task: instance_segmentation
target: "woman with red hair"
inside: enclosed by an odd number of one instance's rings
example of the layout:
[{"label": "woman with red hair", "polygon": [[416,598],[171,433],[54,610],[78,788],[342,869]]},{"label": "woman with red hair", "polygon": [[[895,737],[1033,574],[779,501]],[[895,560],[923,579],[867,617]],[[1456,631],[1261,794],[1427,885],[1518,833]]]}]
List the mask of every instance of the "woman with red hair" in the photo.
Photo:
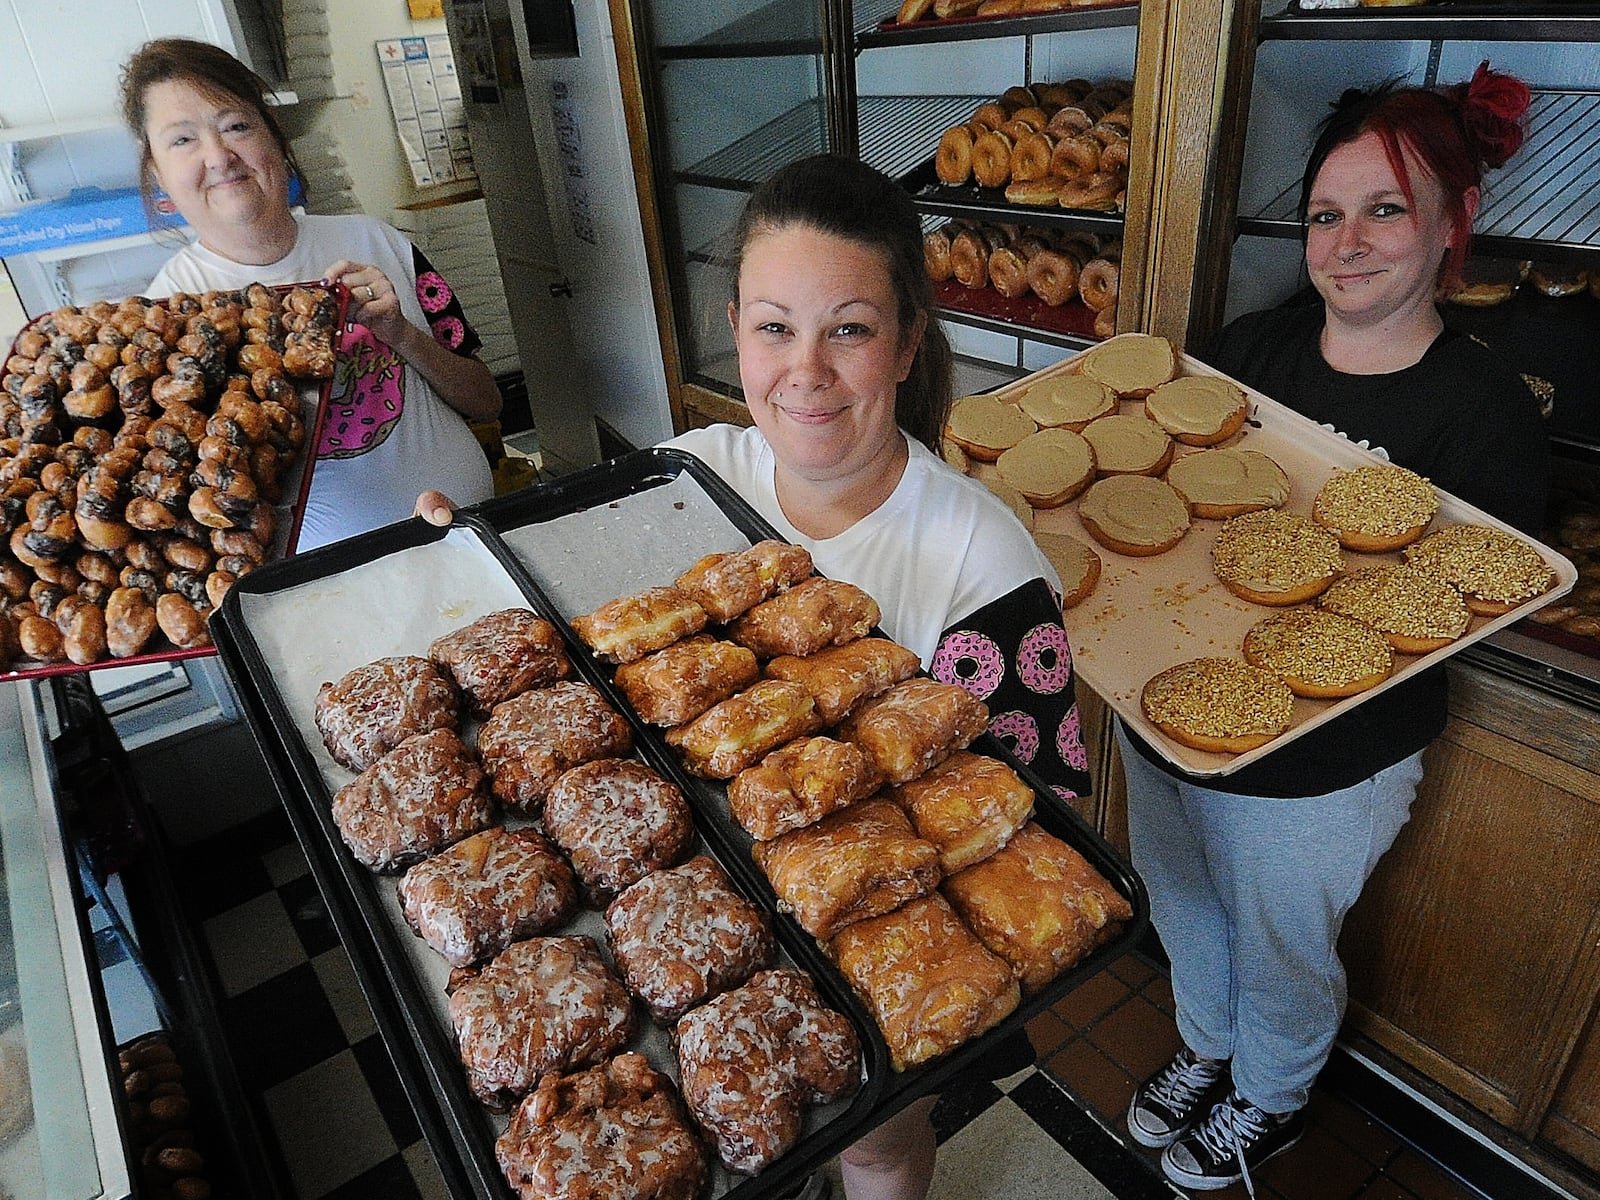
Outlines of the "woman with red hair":
[{"label": "woman with red hair", "polygon": [[[1163,1148],[1162,1168],[1175,1183],[1191,1189],[1225,1188],[1299,1140],[1310,1087],[1328,1058],[1346,1003],[1346,979],[1336,948],[1342,921],[1405,822],[1422,775],[1422,751],[1445,727],[1447,694],[1442,670],[1422,672],[1227,777],[1226,792],[1176,770],[1119,722],[1117,732],[1127,779],[1131,856],[1149,889],[1152,918],[1169,956],[1181,1048],[1173,1060],[1135,1092],[1126,1117],[1133,1138]],[[1320,129],[1302,180],[1306,268],[1321,304],[1297,304],[1241,317],[1226,328],[1206,359],[1241,382],[1354,439],[1523,530],[1540,529],[1548,486],[1548,446],[1536,401],[1518,373],[1481,344],[1445,328],[1437,300],[1459,284],[1486,169],[1501,166],[1520,146],[1529,89],[1483,65],[1469,83],[1439,89],[1392,86],[1344,93]]]}]

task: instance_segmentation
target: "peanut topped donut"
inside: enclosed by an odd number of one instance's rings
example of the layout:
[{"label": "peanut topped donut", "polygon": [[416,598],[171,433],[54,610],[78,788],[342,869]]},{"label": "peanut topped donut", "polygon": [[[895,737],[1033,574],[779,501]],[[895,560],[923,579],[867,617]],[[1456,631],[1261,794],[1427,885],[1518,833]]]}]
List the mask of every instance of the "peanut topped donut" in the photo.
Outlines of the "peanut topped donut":
[{"label": "peanut topped donut", "polygon": [[1292,715],[1293,695],[1288,686],[1272,672],[1233,658],[1203,657],[1173,666],[1151,678],[1141,691],[1141,707],[1145,716],[1170,738],[1192,748],[1219,753],[1242,753],[1265,744],[1286,730]]},{"label": "peanut topped donut", "polygon": [[1315,609],[1294,609],[1265,617],[1247,632],[1241,649],[1247,662],[1277,673],[1296,695],[1314,698],[1340,698],[1368,690],[1387,679],[1393,668],[1392,650],[1382,633],[1365,624],[1331,611]]},{"label": "peanut topped donut", "polygon": [[1356,570],[1335,581],[1319,599],[1319,606],[1367,624],[1382,633],[1393,649],[1404,654],[1423,654],[1444,647],[1467,631],[1471,616],[1460,594],[1449,584],[1403,564],[1388,564]]},{"label": "peanut topped donut", "polygon": [[1555,582],[1554,573],[1536,549],[1507,532],[1486,526],[1454,525],[1440,530],[1405,549],[1405,561],[1415,568],[1447,582],[1462,592],[1469,610],[1480,615],[1500,615],[1547,591]]},{"label": "peanut topped donut", "polygon": [[1290,606],[1311,600],[1326,590],[1343,568],[1337,538],[1304,516],[1264,509],[1227,520],[1220,529],[1212,549],[1212,566],[1218,578],[1235,594],[1254,603],[1275,606]]},{"label": "peanut topped donut", "polygon": [[1438,512],[1438,498],[1428,480],[1406,468],[1390,465],[1371,465],[1334,473],[1319,491],[1313,504],[1312,518],[1335,533],[1344,548],[1362,552],[1394,551],[1417,540]]}]

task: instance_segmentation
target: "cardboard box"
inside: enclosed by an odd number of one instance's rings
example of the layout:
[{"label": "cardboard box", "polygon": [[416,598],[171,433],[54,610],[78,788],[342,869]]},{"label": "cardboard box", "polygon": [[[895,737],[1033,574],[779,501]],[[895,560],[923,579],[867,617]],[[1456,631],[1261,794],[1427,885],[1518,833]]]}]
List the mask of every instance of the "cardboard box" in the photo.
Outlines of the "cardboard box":
[{"label": "cardboard box", "polygon": [[[83,187],[57,198],[35,201],[0,215],[0,257],[145,233],[150,229],[138,188],[109,189]],[[170,213],[173,226],[184,224],[166,197],[158,194],[158,209]]]}]

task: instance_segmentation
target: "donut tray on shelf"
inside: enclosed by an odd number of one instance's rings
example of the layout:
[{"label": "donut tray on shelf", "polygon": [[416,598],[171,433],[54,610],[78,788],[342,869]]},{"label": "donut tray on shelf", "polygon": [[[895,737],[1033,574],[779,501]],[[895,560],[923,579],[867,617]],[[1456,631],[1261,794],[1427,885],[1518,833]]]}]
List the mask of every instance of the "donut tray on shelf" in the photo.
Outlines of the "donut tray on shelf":
[{"label": "donut tray on shelf", "polygon": [[1082,340],[1099,340],[1093,329],[1096,313],[1080,300],[1052,307],[1031,294],[1012,299],[1002,295],[992,287],[968,288],[953,279],[934,284],[935,297],[941,308],[1014,326],[1020,326]]},{"label": "donut tray on shelf", "polygon": [[[1337,701],[1295,697],[1289,730],[1260,747],[1235,756],[1191,749],[1162,734],[1143,714],[1139,698],[1145,681],[1168,667],[1201,656],[1240,658],[1243,634],[1264,617],[1286,610],[1256,605],[1232,595],[1212,572],[1210,550],[1222,521],[1197,518],[1173,550],[1147,557],[1124,556],[1094,542],[1077,517],[1077,501],[1035,512],[1035,531],[1065,533],[1095,550],[1104,566],[1097,586],[1084,601],[1063,613],[1079,677],[1166,759],[1190,774],[1222,777],[1273,752],[1307,732],[1561,597],[1573,587],[1577,571],[1565,556],[1440,488],[1439,511],[1429,531],[1448,524],[1488,525],[1534,547],[1550,567],[1556,583],[1547,591],[1499,617],[1473,616],[1467,632],[1446,647],[1417,657],[1395,654],[1393,675],[1372,689]],[[1250,410],[1243,431],[1221,444],[1258,450],[1276,461],[1289,477],[1290,495],[1283,511],[1309,515],[1316,493],[1335,470],[1388,463],[1386,458],[1241,384]],[[1015,397],[1039,380],[1078,372],[1099,347],[995,389],[1001,399]],[[1400,553],[1362,554],[1344,550],[1347,568],[1400,561]],[[1179,354],[1179,375],[1226,376],[1191,356]],[[991,480],[998,474],[992,464],[974,464],[974,475]],[[1122,413],[1142,413],[1143,401],[1121,401]]]},{"label": "donut tray on shelf", "polygon": [[952,218],[1087,230],[1106,237],[1121,237],[1123,227],[1123,213],[1062,208],[1058,205],[1024,205],[1008,203],[1001,188],[984,188],[976,183],[954,186],[940,182],[931,158],[898,180],[912,195],[919,210]]},{"label": "donut tray on shelf", "polygon": [[[218,647],[417,1114],[453,1194],[503,1200],[511,1194],[495,1161],[494,1138],[506,1123],[474,1100],[454,1044],[443,991],[448,968],[405,924],[392,877],[367,872],[345,848],[329,809],[333,791],[353,776],[330,759],[311,720],[317,685],[373,658],[400,653],[425,654],[432,637],[501,607],[526,606],[557,624],[567,639],[576,677],[600,689],[632,723],[636,756],[683,789],[694,811],[700,849],[721,861],[735,887],[771,914],[781,962],[812,974],[824,1002],[850,1018],[863,1044],[863,1083],[854,1096],[811,1111],[799,1144],[761,1174],[746,1179],[714,1166],[709,1196],[746,1200],[780,1194],[871,1127],[987,1053],[997,1038],[1021,1031],[1027,1019],[1128,948],[1148,920],[1142,884],[1073,810],[1034,778],[1036,821],[1073,846],[1134,905],[1134,916],[1116,936],[1023,1003],[1002,1025],[933,1063],[897,1074],[871,1015],[814,941],[783,913],[749,852],[750,840],[730,818],[723,786],[688,776],[658,730],[637,720],[602,667],[573,636],[566,620],[616,596],[668,581],[706,552],[738,549],[773,532],[697,459],[678,451],[650,449],[460,512],[449,531],[412,520],[272,565],[250,575],[231,591],[214,623]],[[668,1036],[641,1015],[641,1035],[632,1046],[677,1079]],[[561,932],[590,933],[608,956],[600,914],[587,911]],[[974,748],[1010,760],[1003,746],[986,736]]]},{"label": "donut tray on shelf", "polygon": [[[273,505],[277,518],[272,545],[268,547],[268,561],[293,555],[314,470],[316,445],[320,442],[334,378],[316,382],[304,382],[296,389],[305,439],[289,471],[281,479],[282,500]],[[79,664],[68,661],[43,663],[26,659],[8,662],[0,654],[0,681],[32,679],[123,666],[167,662],[212,655],[216,652],[212,645],[183,648],[173,645],[157,631],[151,640],[152,649],[121,658],[105,655],[95,662]],[[330,289],[335,299],[335,331],[343,330],[349,291],[340,285]],[[319,281],[274,286],[271,290],[283,296],[297,287],[323,288]],[[48,313],[30,321],[14,339],[7,358],[16,354],[17,340],[47,318]],[[65,441],[72,439],[73,427],[61,429]],[[0,549],[0,561],[10,561],[12,556]],[[79,551],[91,548],[79,541]],[[335,349],[337,355],[339,334],[335,334]]]}]

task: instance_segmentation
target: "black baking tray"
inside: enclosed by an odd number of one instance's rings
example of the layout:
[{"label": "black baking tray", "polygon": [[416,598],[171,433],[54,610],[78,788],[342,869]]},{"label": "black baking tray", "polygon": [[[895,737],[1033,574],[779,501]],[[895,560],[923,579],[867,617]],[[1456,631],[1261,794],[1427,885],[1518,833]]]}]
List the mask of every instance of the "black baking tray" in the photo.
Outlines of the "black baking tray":
[{"label": "black baking tray", "polygon": [[[272,678],[240,605],[245,596],[283,591],[442,539],[449,531],[412,520],[257,570],[236,586],[212,624],[218,652],[239,693],[244,713],[259,744],[422,1128],[453,1195],[502,1200],[510,1194],[497,1165],[488,1115],[470,1092],[448,1026],[434,1017],[430,984],[418,975],[391,914],[396,876],[377,876],[348,853],[331,815],[329,787]],[[777,929],[781,953],[815,978],[822,1000],[851,1018],[862,1044],[865,1081],[853,1097],[835,1103],[826,1119],[780,1160],[750,1180],[724,1173],[728,1185],[714,1195],[742,1200],[782,1193],[872,1125],[890,1072],[887,1051],[868,1012],[812,944]],[[529,607],[566,628],[554,608],[477,510],[462,510],[455,525],[477,537],[523,593]],[[643,477],[598,469],[594,479],[551,485],[547,491],[554,511],[595,485],[610,499],[650,483]],[[749,871],[731,858],[696,802],[699,849],[719,859],[736,885],[759,902],[760,894],[748,886]],[[638,738],[637,754],[697,799],[680,766],[657,741]],[[612,687],[595,662],[582,650],[572,655],[577,676],[609,693]]]},{"label": "black baking tray", "polygon": [[[1131,903],[1133,915],[1116,935],[1034,994],[1023,997],[1020,1007],[995,1028],[939,1060],[891,1074],[872,1116],[875,1125],[919,1097],[940,1091],[950,1080],[979,1067],[998,1041],[1012,1035],[1025,1036],[1026,1022],[1133,947],[1149,924],[1148,898],[1141,880],[1107,843],[1027,765],[1020,762],[1002,741],[986,733],[971,748],[1008,763],[1035,791],[1034,819],[1048,832],[1072,846]],[[704,489],[731,524],[752,543],[781,535],[702,461],[679,449],[657,448],[634,452],[554,484],[549,495],[540,488],[487,502],[475,510],[486,524],[503,533],[616,502],[687,475]],[[648,749],[653,763],[685,788],[707,819],[703,827],[729,866],[739,870],[746,888],[760,895],[765,906],[776,913],[777,897],[751,855],[752,838],[731,818],[724,784],[689,776],[662,739],[662,731],[641,721],[610,682],[611,668],[602,668],[611,702],[633,722],[637,742]],[[813,940],[788,914],[777,913],[775,927],[786,946],[811,946],[826,972],[848,991],[850,987]],[[579,613],[557,611],[558,625],[567,632],[576,658],[590,657],[566,621]],[[882,1040],[869,1016],[875,1039]]]},{"label": "black baking tray", "polygon": [[1007,202],[1003,188],[987,188],[973,182],[957,186],[945,184],[939,178],[932,157],[897,180],[912,196],[919,211],[940,215],[959,220],[983,220],[1000,223],[1018,223],[1030,226],[1087,230],[1104,237],[1121,238],[1124,226],[1124,213],[1064,208],[1058,205],[1024,205]]}]

